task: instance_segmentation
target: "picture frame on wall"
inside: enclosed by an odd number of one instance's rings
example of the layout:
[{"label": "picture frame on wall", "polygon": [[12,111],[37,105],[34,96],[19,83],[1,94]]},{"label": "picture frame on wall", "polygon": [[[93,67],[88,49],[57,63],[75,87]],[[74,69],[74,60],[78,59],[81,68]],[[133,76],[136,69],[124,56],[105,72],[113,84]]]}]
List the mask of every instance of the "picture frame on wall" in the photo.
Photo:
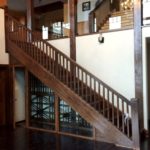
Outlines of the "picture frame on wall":
[{"label": "picture frame on wall", "polygon": [[89,11],[91,7],[91,2],[89,1],[85,2],[83,2],[82,5],[82,11]]}]

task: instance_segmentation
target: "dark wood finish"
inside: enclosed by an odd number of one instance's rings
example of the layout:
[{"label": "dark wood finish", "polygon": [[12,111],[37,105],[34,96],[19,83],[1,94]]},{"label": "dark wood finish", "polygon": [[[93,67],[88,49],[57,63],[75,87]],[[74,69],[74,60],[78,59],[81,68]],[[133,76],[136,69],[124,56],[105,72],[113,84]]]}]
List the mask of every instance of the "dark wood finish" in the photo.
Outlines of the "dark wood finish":
[{"label": "dark wood finish", "polygon": [[[22,149],[26,150],[30,149],[35,150],[43,150],[41,149],[48,150],[132,150],[130,149],[118,147],[113,144],[106,143],[93,141],[89,140],[81,139],[82,138],[73,137],[62,135],[55,134],[51,133],[43,132],[35,130],[31,130],[23,128],[18,124],[18,128],[14,131],[13,130],[9,130],[6,128],[0,128],[0,149],[11,150],[9,149],[18,150]],[[143,150],[147,150],[149,149],[145,149]]]},{"label": "dark wood finish", "polygon": [[95,32],[94,29],[94,24],[95,14],[92,10],[89,14],[89,33],[91,33]]},{"label": "dark wood finish", "polygon": [[3,67],[0,66],[0,125],[5,125],[6,123],[6,103],[8,99],[7,96],[7,89],[8,91],[7,86],[7,82],[8,72],[7,68]]},{"label": "dark wood finish", "polygon": [[59,107],[59,98],[55,93],[55,131],[58,132],[59,132],[59,125],[60,127],[59,118],[59,110],[60,112]]},{"label": "dark wood finish", "polygon": [[16,59],[11,56],[9,56],[9,63],[10,65],[23,67],[21,63]]},{"label": "dark wood finish", "polygon": [[25,69],[25,115],[26,127],[29,127],[29,111],[30,113],[29,108],[29,88],[28,90],[29,86],[29,74],[27,69]]},{"label": "dark wood finish", "polygon": [[132,110],[131,108],[132,119],[133,117],[132,126],[132,137],[134,144],[134,148],[135,146],[136,150],[140,150],[140,139],[139,134],[140,136],[139,125],[139,109],[141,106],[139,108],[139,100],[137,99],[131,99],[131,106]]},{"label": "dark wood finish", "polygon": [[76,32],[77,28],[77,15],[76,17],[77,13],[77,0],[70,0],[69,3],[70,21],[70,57],[74,60],[76,60],[76,36],[77,30]]},{"label": "dark wood finish", "polygon": [[91,16],[93,14],[95,17],[97,21],[97,27],[99,31],[101,28],[101,27],[107,19],[110,14],[110,0],[104,0],[100,2],[97,6],[90,14]]},{"label": "dark wood finish", "polygon": [[[19,61],[27,67],[30,72],[31,72],[36,76],[46,85],[53,88],[54,91],[61,97],[72,107],[73,107],[75,111],[79,112],[81,116],[82,116],[90,123],[95,127],[101,132],[101,134],[105,133],[106,138],[107,136],[108,141],[121,145],[127,144],[129,146],[127,147],[132,147],[132,141],[129,139],[116,128],[109,122],[100,114],[92,107],[89,104],[82,100],[82,98],[75,94],[74,93],[71,89],[67,87],[63,84],[55,77],[49,74],[49,72],[43,68],[40,64],[28,56],[19,48],[9,41],[8,44],[12,46],[10,47],[9,48],[11,56],[12,55],[17,58],[18,58]],[[119,138],[119,139],[117,138],[118,136]]]},{"label": "dark wood finish", "polygon": [[140,130],[142,131],[144,127],[143,124],[144,124],[143,115],[143,77],[142,64],[143,66],[142,61],[142,28],[141,30],[142,24],[142,10],[141,12],[142,8],[142,4],[141,0],[135,0],[134,3],[134,54],[135,70],[135,97],[141,101],[141,106],[139,110],[140,124]]},{"label": "dark wood finish", "polygon": [[12,111],[11,106],[12,102],[11,104],[12,98],[12,90],[11,86],[12,88],[11,72],[9,65],[0,65],[0,90],[1,88],[0,93],[0,125],[6,125],[12,127]]},{"label": "dark wood finish", "polygon": [[63,2],[59,2],[61,1],[50,4],[42,6],[36,7],[35,6],[34,10],[36,14],[41,14],[53,11],[61,9],[63,9]]},{"label": "dark wood finish", "polygon": [[34,25],[33,24],[34,17],[33,19],[34,14],[33,16],[34,13],[34,11],[33,7],[34,9],[33,0],[27,0],[27,26],[29,29],[33,29]]},{"label": "dark wood finish", "polygon": [[12,77],[12,97],[13,95],[12,100],[12,106],[11,104],[12,110],[12,114],[13,114],[12,118],[13,128],[15,129],[16,128],[15,115],[15,103],[16,99],[15,94],[15,66],[12,66],[11,70],[12,72],[11,71],[12,75],[11,73]]},{"label": "dark wood finish", "polygon": [[[10,54],[27,67],[30,72],[31,72],[37,77],[46,85],[51,88],[63,99],[76,111],[84,118],[95,127],[99,130],[101,137],[100,135],[99,139],[130,147],[134,147],[133,146],[132,132],[130,132],[133,118],[128,119],[125,125],[125,114],[129,115],[131,107],[131,102],[89,72],[80,66],[74,61],[45,41],[41,40],[39,41],[34,33],[22,26],[16,21],[12,17],[7,16],[8,22],[7,31],[8,42],[9,50]],[[20,32],[12,31],[11,32],[12,26],[11,22],[13,22],[15,29],[20,28]],[[21,38],[24,34],[30,36],[32,33],[32,38],[23,38],[23,42]]]}]

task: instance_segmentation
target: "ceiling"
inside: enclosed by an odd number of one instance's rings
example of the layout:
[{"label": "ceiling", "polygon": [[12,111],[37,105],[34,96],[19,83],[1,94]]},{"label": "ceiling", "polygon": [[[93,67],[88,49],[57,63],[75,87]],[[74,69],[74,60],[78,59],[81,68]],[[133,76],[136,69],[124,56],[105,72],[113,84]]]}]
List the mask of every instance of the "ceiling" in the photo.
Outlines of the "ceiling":
[{"label": "ceiling", "polygon": [[[8,7],[10,10],[21,11],[26,11],[26,6],[27,8],[26,1],[28,0],[7,0],[8,2]],[[59,2],[61,2],[59,1],[63,2],[67,0],[34,0],[34,6],[37,7],[45,5],[54,3]]]}]

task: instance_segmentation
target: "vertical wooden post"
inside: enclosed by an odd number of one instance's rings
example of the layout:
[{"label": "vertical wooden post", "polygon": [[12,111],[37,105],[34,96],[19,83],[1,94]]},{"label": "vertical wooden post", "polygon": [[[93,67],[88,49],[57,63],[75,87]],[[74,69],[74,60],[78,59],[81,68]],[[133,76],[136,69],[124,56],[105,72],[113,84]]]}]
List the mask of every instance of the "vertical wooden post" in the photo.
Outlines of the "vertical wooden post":
[{"label": "vertical wooden post", "polygon": [[9,124],[11,128],[14,128],[14,67],[10,65],[9,66],[9,75],[10,77],[9,78],[10,82],[9,80],[10,84],[10,91],[9,106]]},{"label": "vertical wooden post", "polygon": [[89,14],[89,33],[91,33],[95,32],[94,29],[94,24],[95,14],[92,10]]},{"label": "vertical wooden post", "polygon": [[32,29],[33,29],[33,18],[34,14],[33,16],[34,11],[33,0],[27,0],[27,28]]},{"label": "vertical wooden post", "polygon": [[28,71],[29,70],[25,69],[25,115],[26,127],[29,127],[29,76]]},{"label": "vertical wooden post", "polygon": [[12,69],[12,79],[13,83],[12,84],[13,88],[12,86],[13,90],[12,88],[13,92],[13,97],[12,101],[13,113],[12,111],[13,115],[13,127],[15,130],[16,126],[15,113],[15,103],[16,99],[15,94],[15,67],[13,64]]},{"label": "vertical wooden post", "polygon": [[69,3],[70,20],[70,57],[76,61],[76,37],[77,23],[77,0],[70,0]]},{"label": "vertical wooden post", "polygon": [[55,94],[55,130],[58,134],[59,130],[59,99],[58,95]]},{"label": "vertical wooden post", "polygon": [[131,110],[132,124],[132,139],[134,144],[134,148],[137,150],[140,150],[140,137],[139,122],[139,100],[137,99],[131,99]]},{"label": "vertical wooden post", "polygon": [[[139,99],[143,103],[143,78],[142,65],[143,65],[142,62],[142,28],[141,30],[142,26],[142,3],[141,1],[143,0],[134,0],[134,54],[135,70],[135,97]],[[142,104],[141,103],[141,107],[139,111],[140,125],[140,130],[142,131],[144,127],[143,122],[144,122],[143,119],[143,104]]]}]

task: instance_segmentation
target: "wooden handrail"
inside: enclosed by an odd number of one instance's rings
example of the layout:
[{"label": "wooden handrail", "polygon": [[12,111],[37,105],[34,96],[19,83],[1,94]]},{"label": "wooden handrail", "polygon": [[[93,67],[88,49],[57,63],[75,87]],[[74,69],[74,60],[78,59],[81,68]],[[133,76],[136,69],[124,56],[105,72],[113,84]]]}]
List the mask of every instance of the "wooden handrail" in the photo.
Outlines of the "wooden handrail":
[{"label": "wooden handrail", "polygon": [[22,25],[16,20],[7,14],[6,15],[6,31],[7,39],[15,43],[19,47],[28,55],[31,57],[46,69],[49,73],[53,75],[64,84],[69,87],[73,91],[84,99],[88,103],[92,106],[99,112],[103,114],[106,118],[128,137],[132,139],[132,132],[133,128],[131,128],[133,118],[131,118],[132,114],[131,102],[126,98],[115,90],[99,79],[80,65],[53,46],[46,41],[39,38],[36,32],[33,32]]}]

